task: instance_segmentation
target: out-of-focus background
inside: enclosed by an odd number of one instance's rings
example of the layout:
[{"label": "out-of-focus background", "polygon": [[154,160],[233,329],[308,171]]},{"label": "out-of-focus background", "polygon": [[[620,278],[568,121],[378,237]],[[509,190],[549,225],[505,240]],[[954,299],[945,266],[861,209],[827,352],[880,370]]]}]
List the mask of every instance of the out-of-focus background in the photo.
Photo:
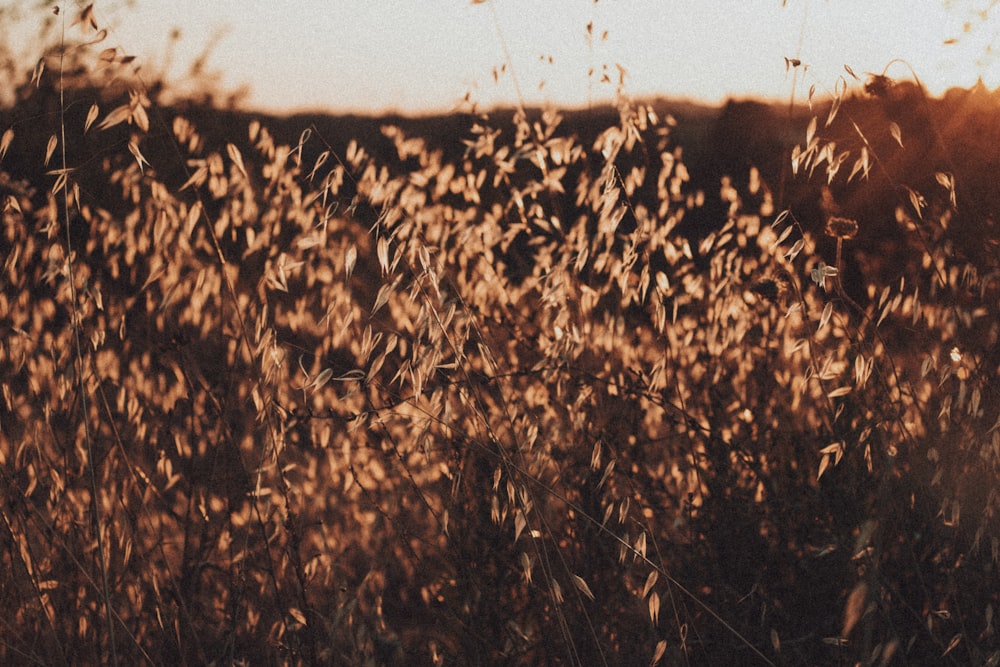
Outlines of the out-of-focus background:
[{"label": "out-of-focus background", "polygon": [[[110,33],[105,44],[141,58],[148,75],[163,75],[181,88],[193,65],[218,72],[221,89],[242,91],[241,107],[270,112],[315,111],[412,114],[449,112],[468,100],[483,108],[517,103],[586,107],[613,98],[622,66],[628,95],[682,98],[715,105],[732,96],[788,100],[795,82],[797,99],[803,99],[813,85],[818,96],[831,93],[848,65],[862,80],[867,72],[881,73],[895,58],[888,75],[906,78],[912,69],[933,96],[954,86],[971,87],[981,78],[989,90],[1000,86],[1000,65],[990,50],[998,31],[988,15],[996,0],[743,0],[739,2],[692,0],[438,0],[398,2],[362,0],[137,0],[96,3],[95,14]],[[16,4],[6,9],[4,34],[13,54],[31,54],[45,14]],[[798,68],[788,67],[785,58],[802,62]]]}]

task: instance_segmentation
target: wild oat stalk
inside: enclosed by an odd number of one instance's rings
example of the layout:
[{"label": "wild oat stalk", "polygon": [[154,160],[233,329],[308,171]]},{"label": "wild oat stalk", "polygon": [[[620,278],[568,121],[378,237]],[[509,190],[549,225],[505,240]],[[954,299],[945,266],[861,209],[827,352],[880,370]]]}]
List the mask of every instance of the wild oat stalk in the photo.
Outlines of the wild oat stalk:
[{"label": "wild oat stalk", "polygon": [[[66,108],[64,76],[66,45],[66,12],[64,7],[57,5],[56,10],[60,15],[59,77],[60,149],[63,182],[61,186],[63,222],[65,230],[66,264],[71,303],[71,326],[73,333],[76,374],[87,455],[87,470],[90,484],[92,513],[97,547],[97,558],[100,570],[105,620],[107,630],[111,664],[117,666],[118,660],[114,611],[112,603],[107,559],[110,553],[105,549],[104,533],[105,527],[112,531],[115,522],[111,521],[106,525],[102,518],[101,499],[103,495],[98,484],[93,443],[90,424],[89,401],[80,330],[83,318],[78,311],[76,280],[74,272],[74,249],[72,245],[70,209],[70,181],[66,150]],[[99,635],[95,639],[101,641]]]}]

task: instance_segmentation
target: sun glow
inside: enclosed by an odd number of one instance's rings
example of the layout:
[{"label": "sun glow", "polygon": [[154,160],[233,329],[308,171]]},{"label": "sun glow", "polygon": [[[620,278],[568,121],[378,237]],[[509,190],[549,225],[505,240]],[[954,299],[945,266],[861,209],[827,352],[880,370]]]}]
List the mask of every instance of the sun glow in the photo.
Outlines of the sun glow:
[{"label": "sun glow", "polygon": [[[247,89],[246,106],[275,111],[311,108],[367,112],[392,110],[416,112],[449,110],[468,100],[485,107],[518,102],[579,106],[613,98],[620,82],[628,95],[671,95],[715,104],[730,96],[788,99],[794,90],[801,99],[812,86],[818,95],[833,91],[848,67],[859,75],[884,72],[899,79],[915,75],[935,95],[955,86],[971,87],[980,78],[990,89],[1000,86],[1000,63],[991,55],[998,25],[976,0],[961,3],[927,0],[915,11],[908,0],[785,0],[752,0],[724,5],[688,0],[644,0],[585,2],[578,0],[491,0],[474,4],[466,0],[413,4],[346,0],[333,4],[317,0],[289,3],[179,0],[169,3],[140,0],[133,5],[96,7],[112,27],[109,43],[144,59],[146,72],[165,73],[183,84],[195,59],[208,54],[206,69],[219,72],[222,90]],[[35,27],[22,23],[20,39],[29,43]],[[786,68],[786,58],[801,61],[800,68]]]}]

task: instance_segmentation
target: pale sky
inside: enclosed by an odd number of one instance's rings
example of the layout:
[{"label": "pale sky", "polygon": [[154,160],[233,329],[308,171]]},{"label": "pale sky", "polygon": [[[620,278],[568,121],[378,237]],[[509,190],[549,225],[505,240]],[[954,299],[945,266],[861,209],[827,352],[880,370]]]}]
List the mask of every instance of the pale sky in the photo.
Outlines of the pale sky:
[{"label": "pale sky", "polygon": [[[793,81],[783,58],[798,58],[808,67],[796,89],[800,101],[812,84],[819,94],[833,90],[847,65],[863,79],[865,72],[880,72],[894,57],[907,61],[934,95],[956,85],[972,86],[980,75],[990,89],[1000,86],[1000,62],[983,62],[997,33],[1000,10],[986,23],[975,19],[974,10],[989,4],[989,0],[785,0],[731,0],[486,0],[473,5],[472,0],[138,0],[130,8],[97,0],[95,18],[113,29],[107,43],[144,60],[144,71],[155,72],[167,67],[171,28],[181,29],[168,69],[173,80],[182,80],[191,59],[216,37],[207,67],[223,72],[222,89],[250,86],[247,107],[266,111],[317,110],[417,113],[455,109],[467,94],[483,108],[516,102],[512,71],[527,103],[577,106],[612,98],[615,86],[598,82],[603,65],[616,78],[616,64],[628,70],[625,92],[633,97],[660,94],[717,103],[733,95],[788,99]],[[511,56],[509,66],[495,82],[493,72],[505,64],[504,42]],[[908,69],[894,64],[889,76],[906,77]],[[593,24],[593,40],[587,41],[587,23]],[[967,19],[972,30],[962,32]]]}]

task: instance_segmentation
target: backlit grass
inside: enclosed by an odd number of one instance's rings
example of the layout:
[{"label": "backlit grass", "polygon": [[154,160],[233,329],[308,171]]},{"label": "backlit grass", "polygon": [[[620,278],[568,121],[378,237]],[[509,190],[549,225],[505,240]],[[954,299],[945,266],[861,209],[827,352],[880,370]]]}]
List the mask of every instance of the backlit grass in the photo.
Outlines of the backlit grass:
[{"label": "backlit grass", "polygon": [[[795,179],[844,188],[888,187],[900,241],[865,231],[884,223],[843,212],[815,220],[783,204],[755,169],[705,193],[693,187],[669,118],[622,95],[618,122],[583,144],[555,109],[520,112],[500,125],[483,113],[468,124],[460,160],[393,126],[382,127],[396,157],[373,157],[359,141],[340,152],[315,131],[288,146],[255,120],[219,140],[150,98],[121,53],[68,45],[49,53],[32,86],[23,88],[0,150],[3,170],[19,145],[38,145],[30,167],[0,173],[3,223],[0,293],[0,559],[8,576],[0,579],[0,654],[5,664],[891,664],[996,664],[1000,654],[993,622],[998,586],[998,307],[996,255],[957,248],[954,229],[987,229],[989,212],[959,197],[948,170],[922,191],[884,166],[909,143],[897,124],[882,143],[855,124],[854,145],[828,143],[839,127],[823,110],[794,155]],[[720,197],[726,214],[696,238],[680,234],[686,215]],[[886,266],[871,244],[883,242],[900,263]]]}]

